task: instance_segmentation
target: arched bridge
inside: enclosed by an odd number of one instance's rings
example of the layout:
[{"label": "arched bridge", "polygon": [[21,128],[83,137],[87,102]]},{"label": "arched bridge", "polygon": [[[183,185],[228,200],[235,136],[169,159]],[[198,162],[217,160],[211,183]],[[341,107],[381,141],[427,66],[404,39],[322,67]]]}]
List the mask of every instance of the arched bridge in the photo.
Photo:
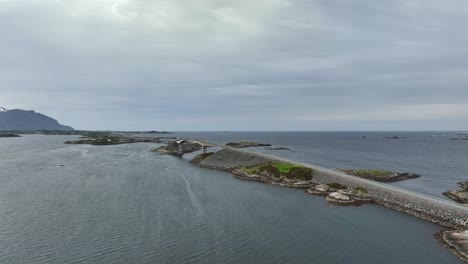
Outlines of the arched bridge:
[{"label": "arched bridge", "polygon": [[188,139],[181,139],[173,141],[177,144],[178,144],[178,153],[181,153],[182,155],[183,151],[182,144],[187,142],[193,144],[198,144],[202,147],[202,151],[203,153],[207,153],[207,148],[210,147],[217,147],[218,145],[205,142],[196,140]]}]

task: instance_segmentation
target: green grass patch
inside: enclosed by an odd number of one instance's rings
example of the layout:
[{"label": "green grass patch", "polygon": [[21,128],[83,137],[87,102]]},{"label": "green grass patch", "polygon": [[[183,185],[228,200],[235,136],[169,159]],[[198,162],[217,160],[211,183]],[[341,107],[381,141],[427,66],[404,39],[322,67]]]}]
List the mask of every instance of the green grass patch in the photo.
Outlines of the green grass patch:
[{"label": "green grass patch", "polygon": [[301,166],[292,164],[284,163],[279,163],[277,164],[273,164],[274,167],[278,169],[277,170],[283,173],[289,173],[292,169],[297,168],[303,167]]},{"label": "green grass patch", "polygon": [[381,170],[343,170],[343,172],[354,175],[364,177],[372,177],[383,178],[391,176],[395,173],[391,171]]},{"label": "green grass patch", "polygon": [[353,189],[359,192],[363,192],[362,193],[368,194],[368,190],[364,187],[362,186],[358,186]]},{"label": "green grass patch", "polygon": [[340,189],[347,189],[347,186],[337,183],[329,183],[325,185],[329,186],[331,188],[342,190]]},{"label": "green grass patch", "polygon": [[258,165],[244,168],[243,167],[243,171],[248,174],[267,175],[274,177],[285,177],[290,179],[311,180],[313,175],[313,171],[312,169],[297,165],[285,163],[266,163]]}]

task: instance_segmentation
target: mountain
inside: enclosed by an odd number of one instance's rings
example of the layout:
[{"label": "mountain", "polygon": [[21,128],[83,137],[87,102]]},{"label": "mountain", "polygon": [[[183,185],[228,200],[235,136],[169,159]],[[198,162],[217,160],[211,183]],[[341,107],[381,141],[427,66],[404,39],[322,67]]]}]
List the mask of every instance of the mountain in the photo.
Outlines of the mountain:
[{"label": "mountain", "polygon": [[19,109],[8,110],[0,105],[0,131],[3,130],[75,130],[68,126],[61,125],[58,121],[52,118],[42,114],[31,110],[28,111]]}]

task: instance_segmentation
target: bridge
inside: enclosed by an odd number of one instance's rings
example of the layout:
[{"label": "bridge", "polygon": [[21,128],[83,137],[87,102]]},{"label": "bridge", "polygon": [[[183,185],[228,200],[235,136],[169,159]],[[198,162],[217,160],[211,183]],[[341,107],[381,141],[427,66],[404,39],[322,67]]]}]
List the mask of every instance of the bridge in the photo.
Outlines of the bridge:
[{"label": "bridge", "polygon": [[201,146],[203,155],[204,154],[207,153],[207,149],[210,147],[219,147],[219,145],[209,143],[197,140],[187,139],[181,139],[174,141],[178,146],[178,154],[183,154],[183,149],[182,144],[186,142],[188,142],[194,144],[198,144]]}]

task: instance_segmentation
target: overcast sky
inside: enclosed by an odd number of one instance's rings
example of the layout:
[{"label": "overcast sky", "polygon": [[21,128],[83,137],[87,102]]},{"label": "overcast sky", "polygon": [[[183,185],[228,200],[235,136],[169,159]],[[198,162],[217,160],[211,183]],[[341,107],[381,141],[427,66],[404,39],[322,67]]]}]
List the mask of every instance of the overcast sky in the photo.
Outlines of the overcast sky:
[{"label": "overcast sky", "polygon": [[351,0],[115,0],[0,0],[0,105],[8,108],[35,109],[77,129],[154,130],[468,130],[468,2],[464,0],[385,0],[373,1]]}]

